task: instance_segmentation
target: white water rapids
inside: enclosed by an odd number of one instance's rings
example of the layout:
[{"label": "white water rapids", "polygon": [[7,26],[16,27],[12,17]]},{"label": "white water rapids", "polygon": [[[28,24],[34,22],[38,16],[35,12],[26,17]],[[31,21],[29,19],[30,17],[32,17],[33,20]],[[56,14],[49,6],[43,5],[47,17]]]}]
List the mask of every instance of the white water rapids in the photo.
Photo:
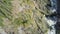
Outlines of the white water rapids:
[{"label": "white water rapids", "polygon": [[52,29],[49,28],[48,30],[48,34],[55,34],[56,32],[55,25],[57,21],[53,20],[50,18],[45,18],[45,19],[47,22],[50,28],[51,26]]},{"label": "white water rapids", "polygon": [[[57,17],[55,16],[51,17],[46,18],[46,20],[48,24],[52,29],[50,30],[49,28],[48,33],[49,34],[56,34],[56,32],[55,25],[57,21]],[[53,13],[56,12],[57,7],[56,3],[57,5],[57,1],[55,0],[50,0],[51,4],[52,7],[50,9]]]}]

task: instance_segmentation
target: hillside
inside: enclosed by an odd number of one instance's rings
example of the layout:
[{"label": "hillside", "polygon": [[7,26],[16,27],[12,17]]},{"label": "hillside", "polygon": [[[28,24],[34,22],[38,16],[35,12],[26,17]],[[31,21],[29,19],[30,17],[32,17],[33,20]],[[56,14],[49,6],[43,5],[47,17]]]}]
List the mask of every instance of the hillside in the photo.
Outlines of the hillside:
[{"label": "hillside", "polygon": [[[48,0],[0,0],[0,27],[1,27],[1,29],[4,29],[2,31],[4,31],[4,33],[6,33],[6,34],[47,34],[48,31],[48,28],[49,27],[46,20],[45,19],[46,18],[45,15],[50,15],[52,12],[49,10],[49,6],[48,6],[50,3]],[[0,30],[1,31],[1,30]],[[0,33],[1,33],[1,32]]]}]

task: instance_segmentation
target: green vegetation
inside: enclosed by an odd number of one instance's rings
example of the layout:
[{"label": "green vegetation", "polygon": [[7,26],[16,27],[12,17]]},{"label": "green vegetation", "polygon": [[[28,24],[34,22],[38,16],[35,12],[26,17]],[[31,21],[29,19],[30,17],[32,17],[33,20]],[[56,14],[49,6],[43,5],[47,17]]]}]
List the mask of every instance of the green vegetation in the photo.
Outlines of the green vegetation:
[{"label": "green vegetation", "polygon": [[2,26],[3,28],[4,24],[3,26],[3,21],[0,17],[0,26]]},{"label": "green vegetation", "polygon": [[[40,34],[41,32],[46,34],[47,33],[47,30],[48,29],[46,24],[46,21],[44,19],[45,17],[44,15],[48,15],[52,13],[49,11],[49,9],[47,9],[46,5],[48,4],[48,0],[0,0],[0,26],[3,26],[3,25],[9,27],[9,25],[13,25],[14,27],[13,29],[15,28],[17,29],[18,27],[20,27],[22,24],[25,28],[28,28],[26,30],[29,31],[29,28],[31,29],[32,34],[33,34],[37,32],[38,34]],[[17,7],[17,5],[12,7],[12,4],[11,1],[14,1],[18,3],[17,1],[21,1],[19,2],[19,7],[20,7],[20,9],[17,8],[14,8],[14,7]],[[5,23],[4,20],[5,20],[4,18],[7,18],[9,20],[9,22],[7,21],[7,23],[10,23],[10,24],[8,24],[8,25],[4,24]],[[22,11],[19,12],[18,10],[20,10],[22,6],[23,7]],[[13,9],[15,10],[18,9],[17,11],[14,12],[14,11],[11,10]],[[32,27],[29,27],[30,25],[32,25]],[[16,18],[16,16],[18,17]],[[31,29],[33,27],[33,29]],[[38,32],[39,30],[40,32]],[[14,4],[14,2],[13,3]],[[36,2],[34,3],[34,2]],[[21,7],[20,7],[21,6]],[[13,13],[12,13],[13,12]],[[18,12],[18,13],[17,12]],[[32,31],[33,30],[33,31]]]},{"label": "green vegetation", "polygon": [[10,16],[11,12],[11,4],[9,0],[1,0],[0,3],[0,13],[2,13],[4,18],[5,17],[6,17],[10,19],[11,15]]},{"label": "green vegetation", "polygon": [[11,19],[11,11],[12,5],[11,7],[11,2],[10,1],[12,0],[0,0],[0,26],[4,25],[3,22],[3,18],[6,18]]}]

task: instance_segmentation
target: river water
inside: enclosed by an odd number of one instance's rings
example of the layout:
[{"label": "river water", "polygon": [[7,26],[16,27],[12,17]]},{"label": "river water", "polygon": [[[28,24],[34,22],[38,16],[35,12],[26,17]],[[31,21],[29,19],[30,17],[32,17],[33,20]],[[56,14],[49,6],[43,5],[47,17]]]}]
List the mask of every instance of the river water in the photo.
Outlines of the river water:
[{"label": "river water", "polygon": [[51,19],[51,17],[47,17],[46,20],[49,26],[48,33],[49,34],[56,34],[55,23],[56,25],[57,19],[56,21],[57,18],[56,17],[52,17]]},{"label": "river water", "polygon": [[[52,15],[51,13],[52,16],[48,15],[48,17],[46,17],[47,22],[49,26],[50,28],[51,26],[51,30],[49,27],[48,34],[56,34],[56,31],[55,26],[57,21],[57,17]],[[54,12],[52,13],[56,12],[57,8],[57,0],[50,0],[51,6],[50,8],[51,12]]]}]

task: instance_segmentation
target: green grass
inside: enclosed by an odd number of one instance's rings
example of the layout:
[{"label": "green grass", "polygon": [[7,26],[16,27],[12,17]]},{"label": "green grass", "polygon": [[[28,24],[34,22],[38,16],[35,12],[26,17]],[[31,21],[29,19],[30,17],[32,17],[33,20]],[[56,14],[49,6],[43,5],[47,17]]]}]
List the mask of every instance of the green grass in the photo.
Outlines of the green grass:
[{"label": "green grass", "polygon": [[[15,28],[17,28],[21,26],[19,25],[24,25],[25,27],[29,26],[29,25],[33,24],[33,28],[35,28],[37,27],[38,30],[40,27],[43,31],[47,31],[47,26],[43,18],[46,17],[43,15],[49,15],[51,12],[46,8],[48,7],[44,7],[48,4],[48,0],[38,0],[34,2],[38,5],[36,7],[34,3],[32,0],[19,0],[23,2],[20,3],[21,8],[22,7],[26,6],[25,7],[29,6],[29,9],[25,8],[24,9],[23,11],[17,14],[18,18],[15,18],[14,14],[13,17],[11,14],[13,13],[11,11],[13,7],[12,6],[11,1],[13,0],[0,0],[0,26],[3,26],[4,24],[3,25],[4,21],[3,23],[3,18],[8,18],[8,19],[11,23],[11,25],[15,26],[19,26]],[[17,12],[18,12],[18,11],[17,10]],[[9,22],[8,21],[8,23],[9,23]],[[37,26],[37,25],[38,25],[39,26]],[[36,29],[34,29],[34,30],[35,30]],[[33,30],[33,32],[34,32],[34,31]],[[26,25],[27,25],[27,26],[26,26]]]},{"label": "green grass", "polygon": [[0,26],[3,26],[3,18],[6,18],[11,19],[11,10],[12,6],[10,1],[12,0],[0,0]]}]

